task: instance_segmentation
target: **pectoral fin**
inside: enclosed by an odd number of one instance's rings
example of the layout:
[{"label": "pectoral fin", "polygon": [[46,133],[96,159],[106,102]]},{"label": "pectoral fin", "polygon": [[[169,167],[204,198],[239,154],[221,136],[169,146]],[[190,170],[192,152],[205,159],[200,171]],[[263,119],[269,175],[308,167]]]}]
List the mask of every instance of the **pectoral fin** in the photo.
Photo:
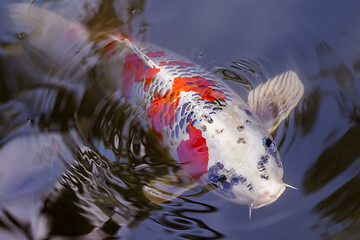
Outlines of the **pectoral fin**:
[{"label": "pectoral fin", "polygon": [[250,92],[248,98],[248,103],[250,108],[262,121],[266,129],[271,133],[275,130],[282,121],[287,118],[292,109],[295,107],[301,98],[304,92],[304,87],[296,73],[292,71],[288,71],[277,76],[263,84],[260,85]]},{"label": "pectoral fin", "polygon": [[198,185],[184,170],[180,169],[174,174],[163,176],[151,181],[148,185],[143,187],[143,192],[146,197],[153,203],[161,203],[173,200],[180,196],[180,195]]}]

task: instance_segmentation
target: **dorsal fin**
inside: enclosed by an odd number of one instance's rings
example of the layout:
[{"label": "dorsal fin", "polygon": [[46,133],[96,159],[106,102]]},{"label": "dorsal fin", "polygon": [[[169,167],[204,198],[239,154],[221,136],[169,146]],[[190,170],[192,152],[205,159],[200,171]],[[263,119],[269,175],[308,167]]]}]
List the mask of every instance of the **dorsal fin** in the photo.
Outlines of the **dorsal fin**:
[{"label": "dorsal fin", "polygon": [[284,119],[286,119],[291,111],[297,104],[301,98],[304,92],[304,87],[296,73],[290,70],[290,71],[283,73],[260,85],[250,92],[248,96],[248,103],[250,108],[263,122],[265,129],[272,133]]}]

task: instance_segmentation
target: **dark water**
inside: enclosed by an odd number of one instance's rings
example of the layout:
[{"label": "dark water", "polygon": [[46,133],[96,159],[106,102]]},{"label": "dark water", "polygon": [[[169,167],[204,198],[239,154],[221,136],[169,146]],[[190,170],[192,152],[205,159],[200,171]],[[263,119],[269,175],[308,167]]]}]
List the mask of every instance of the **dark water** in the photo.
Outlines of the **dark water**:
[{"label": "dark water", "polygon": [[[254,239],[360,239],[360,114],[359,110],[360,78],[360,1],[292,1],[287,0],[267,1],[124,1],[108,0],[54,1],[46,0],[33,2],[84,26],[87,30],[116,32],[152,43],[179,53],[212,71],[225,80],[243,96],[254,86],[277,74],[292,69],[298,73],[305,87],[305,93],[298,106],[276,132],[275,139],[278,143],[285,170],[284,181],[299,188],[297,191],[288,189],[273,205],[253,211],[253,218],[248,220],[248,207],[231,203],[203,190],[199,187],[170,202],[162,204],[151,204],[141,193],[142,186],[155,177],[170,173],[178,168],[161,148],[152,134],[144,131],[134,113],[116,93],[116,84],[108,79],[106,69],[98,67],[100,61],[92,57],[90,49],[72,61],[65,61],[67,54],[77,48],[64,39],[52,39],[51,44],[39,46],[40,51],[25,44],[32,36],[10,21],[3,11],[1,15],[0,41],[0,239]],[[1,3],[2,7],[15,2],[7,0]],[[87,41],[78,43],[86,47]]]}]

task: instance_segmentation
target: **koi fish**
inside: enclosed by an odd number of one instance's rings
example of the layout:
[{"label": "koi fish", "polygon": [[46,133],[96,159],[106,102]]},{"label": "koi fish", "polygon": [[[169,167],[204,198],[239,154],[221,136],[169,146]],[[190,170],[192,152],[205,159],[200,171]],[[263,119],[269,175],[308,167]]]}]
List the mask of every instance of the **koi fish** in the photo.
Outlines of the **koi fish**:
[{"label": "koi fish", "polygon": [[[186,183],[189,188],[199,184],[211,187],[212,192],[230,201],[240,204],[248,205],[250,210],[269,205],[278,199],[289,185],[283,182],[283,166],[275,143],[271,135],[283,120],[287,118],[293,108],[297,105],[303,94],[304,88],[297,74],[291,70],[274,77],[249,92],[248,98],[244,100],[221,79],[187,59],[172,52],[153,45],[106,33],[99,33],[96,39],[96,47],[101,53],[107,70],[111,72],[110,76],[116,79],[122,96],[131,104],[132,108],[142,113],[144,124],[150,128],[170,154],[182,167],[177,176],[191,176],[192,181]],[[59,16],[38,7],[21,4],[15,4],[9,8],[13,19],[27,26],[31,24],[36,27],[29,34],[41,32],[40,27],[44,30],[51,29],[52,25],[61,25],[60,31],[51,34],[62,35],[61,40],[74,33],[81,35],[85,30]],[[174,176],[162,176],[150,182],[143,190],[145,195],[154,202],[166,201],[177,197],[185,191],[187,187],[176,190],[170,189],[182,186],[173,182]],[[44,44],[37,37],[37,45]],[[85,39],[79,36],[72,39]],[[45,31],[39,35],[46,35]],[[112,64],[106,65],[106,61]]]}]

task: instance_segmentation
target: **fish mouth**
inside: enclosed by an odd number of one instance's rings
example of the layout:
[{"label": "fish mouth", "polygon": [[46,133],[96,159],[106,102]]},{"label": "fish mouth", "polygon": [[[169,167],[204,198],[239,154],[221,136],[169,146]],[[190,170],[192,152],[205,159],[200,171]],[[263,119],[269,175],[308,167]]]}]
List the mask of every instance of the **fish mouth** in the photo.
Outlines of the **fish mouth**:
[{"label": "fish mouth", "polygon": [[255,204],[254,201],[251,205],[252,209],[257,209],[271,204],[275,202],[282,194],[285,191],[286,187],[284,184],[282,186],[276,195],[272,195],[270,199],[268,201],[257,203],[259,204]]}]

